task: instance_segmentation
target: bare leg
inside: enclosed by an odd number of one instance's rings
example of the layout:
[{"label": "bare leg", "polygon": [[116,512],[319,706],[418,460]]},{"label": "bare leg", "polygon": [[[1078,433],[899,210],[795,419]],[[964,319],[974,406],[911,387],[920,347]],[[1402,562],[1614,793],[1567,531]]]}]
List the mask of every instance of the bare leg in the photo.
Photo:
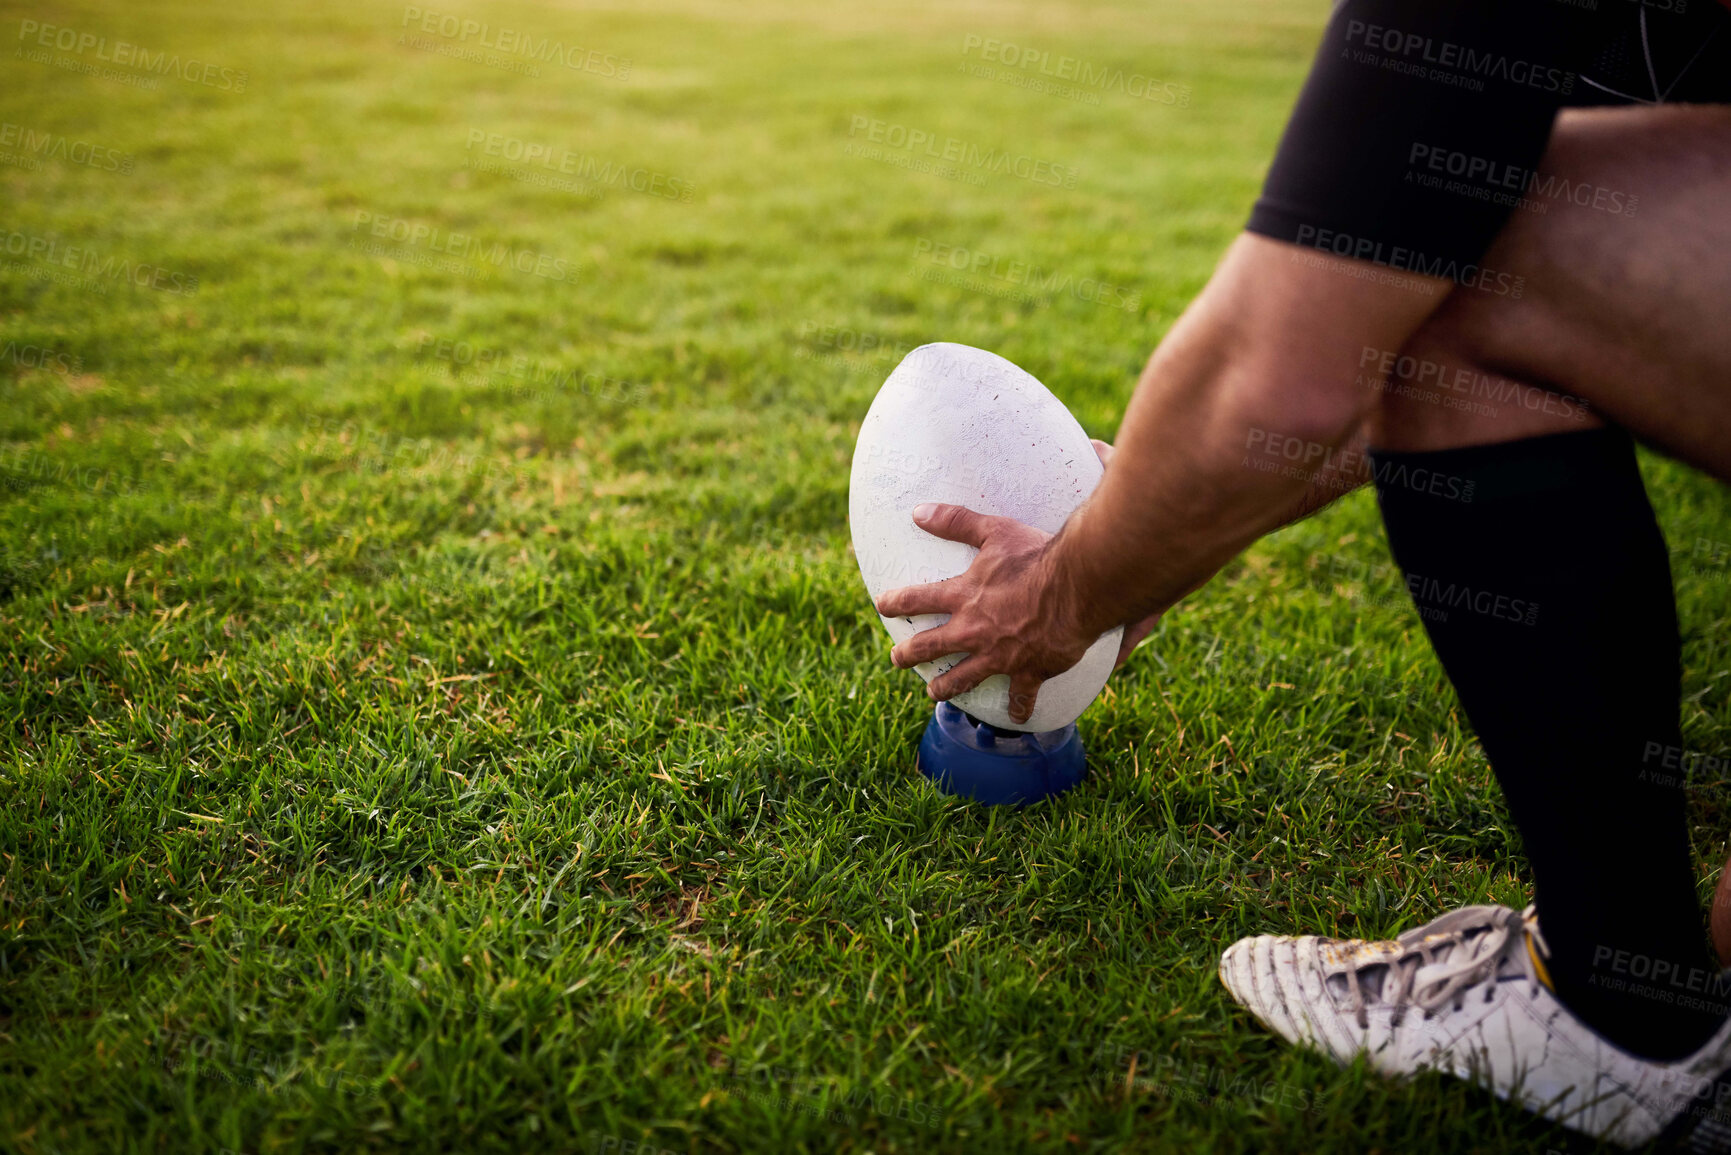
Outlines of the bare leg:
[{"label": "bare leg", "polygon": [[[1725,480],[1731,480],[1731,108],[1708,106],[1568,110],[1538,171],[1639,200],[1631,216],[1555,199],[1543,215],[1518,212],[1483,263],[1526,278],[1520,300],[1458,289],[1402,352],[1411,357],[1587,400],[1590,410],[1630,430],[1637,438]],[[1592,427],[1559,406],[1497,405],[1494,415],[1443,406],[1444,393],[1431,400],[1389,393],[1372,419],[1372,445],[1391,450],[1441,449]]]}]

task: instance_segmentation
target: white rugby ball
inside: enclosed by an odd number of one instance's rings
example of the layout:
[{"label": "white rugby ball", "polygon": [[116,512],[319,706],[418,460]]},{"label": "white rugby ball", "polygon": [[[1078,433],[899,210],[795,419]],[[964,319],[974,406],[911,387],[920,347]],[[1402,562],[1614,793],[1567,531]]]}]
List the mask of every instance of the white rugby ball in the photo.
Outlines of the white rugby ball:
[{"label": "white rugby ball", "polygon": [[[978,550],[928,534],[911,520],[914,506],[926,502],[962,505],[981,513],[1009,517],[1054,534],[1098,483],[1104,471],[1086,433],[1061,402],[1033,376],[996,354],[960,344],[934,343],[912,350],[885,381],[861,426],[851,471],[849,506],[852,540],[867,590],[874,601],[889,589],[944,580],[965,572]],[[1009,678],[999,673],[951,701],[974,717],[1003,729],[1042,732],[1073,722],[1101,692],[1113,668],[1122,630],[1117,627],[1094,642],[1074,667],[1041,685],[1032,716],[1021,724],[1009,719]],[[949,620],[946,614],[881,619],[895,644]],[[968,656],[958,652],[915,667],[928,683]]]}]

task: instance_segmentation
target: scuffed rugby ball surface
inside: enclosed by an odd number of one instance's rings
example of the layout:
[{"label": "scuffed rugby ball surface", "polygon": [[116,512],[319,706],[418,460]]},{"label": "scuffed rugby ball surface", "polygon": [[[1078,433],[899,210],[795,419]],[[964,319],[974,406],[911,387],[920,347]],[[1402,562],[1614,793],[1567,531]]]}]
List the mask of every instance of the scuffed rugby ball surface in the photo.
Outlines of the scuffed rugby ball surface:
[{"label": "scuffed rugby ball surface", "polygon": [[[910,513],[922,501],[961,505],[985,514],[1009,517],[1054,534],[1098,483],[1103,471],[1087,435],[1066,408],[1037,379],[999,355],[964,345],[937,342],[912,350],[885,381],[862,424],[852,465],[849,500],[852,539],[864,581],[873,601],[889,589],[943,580],[965,572],[978,550],[937,538],[915,526]],[[1122,630],[1114,629],[1097,640],[1074,667],[1042,685],[1032,717],[1020,725],[1009,720],[1009,678],[999,674],[952,700],[961,709],[999,728],[1036,732],[1057,729],[1075,720],[1102,690],[1112,670]],[[946,621],[949,615],[881,619],[895,644]],[[967,656],[957,653],[915,667],[928,683]]]}]

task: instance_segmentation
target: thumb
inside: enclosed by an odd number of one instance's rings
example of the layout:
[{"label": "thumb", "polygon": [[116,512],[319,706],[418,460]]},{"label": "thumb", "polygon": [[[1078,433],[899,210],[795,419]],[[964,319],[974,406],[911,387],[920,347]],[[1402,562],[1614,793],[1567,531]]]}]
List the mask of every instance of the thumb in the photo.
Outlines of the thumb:
[{"label": "thumb", "polygon": [[1126,625],[1122,634],[1119,652],[1115,661],[1114,669],[1123,665],[1130,655],[1158,624],[1163,615],[1162,611],[1133,624]]}]

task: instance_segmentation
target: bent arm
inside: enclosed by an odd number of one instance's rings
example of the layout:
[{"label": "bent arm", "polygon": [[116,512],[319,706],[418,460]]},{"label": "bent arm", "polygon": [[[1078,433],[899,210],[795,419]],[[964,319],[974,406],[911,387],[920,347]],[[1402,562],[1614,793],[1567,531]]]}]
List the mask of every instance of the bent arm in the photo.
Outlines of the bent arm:
[{"label": "bent arm", "polygon": [[1397,286],[1374,267],[1244,233],[1231,247],[1211,281],[1154,353],[1140,377],[1102,483],[1044,551],[1057,610],[1085,638],[1164,610],[1208,579],[1256,538],[1343,493],[1368,475],[1357,435],[1376,394],[1358,382],[1367,358],[1398,350],[1453,287],[1447,280],[1400,275]]},{"label": "bent arm", "polygon": [[1236,240],[1210,282],[1145,367],[1100,485],[1054,538],[1006,518],[987,517],[959,506],[922,505],[913,512],[916,523],[936,536],[969,543],[980,551],[966,573],[950,580],[888,591],[876,603],[884,617],[948,613],[949,621],[897,644],[891,660],[903,669],[955,652],[969,655],[928,684],[928,695],[940,701],[964,692],[997,672],[1010,676],[1010,717],[1021,722],[1030,716],[1040,683],[1072,667],[1101,633],[1131,623],[1127,638],[1144,633],[1152,617],[1201,584],[1254,539],[1354,486],[1368,474],[1362,456],[1342,458],[1375,401],[1375,392],[1359,384],[1360,366],[1400,348],[1448,293],[1450,281],[1402,276],[1396,286],[1382,269],[1248,234]]}]

